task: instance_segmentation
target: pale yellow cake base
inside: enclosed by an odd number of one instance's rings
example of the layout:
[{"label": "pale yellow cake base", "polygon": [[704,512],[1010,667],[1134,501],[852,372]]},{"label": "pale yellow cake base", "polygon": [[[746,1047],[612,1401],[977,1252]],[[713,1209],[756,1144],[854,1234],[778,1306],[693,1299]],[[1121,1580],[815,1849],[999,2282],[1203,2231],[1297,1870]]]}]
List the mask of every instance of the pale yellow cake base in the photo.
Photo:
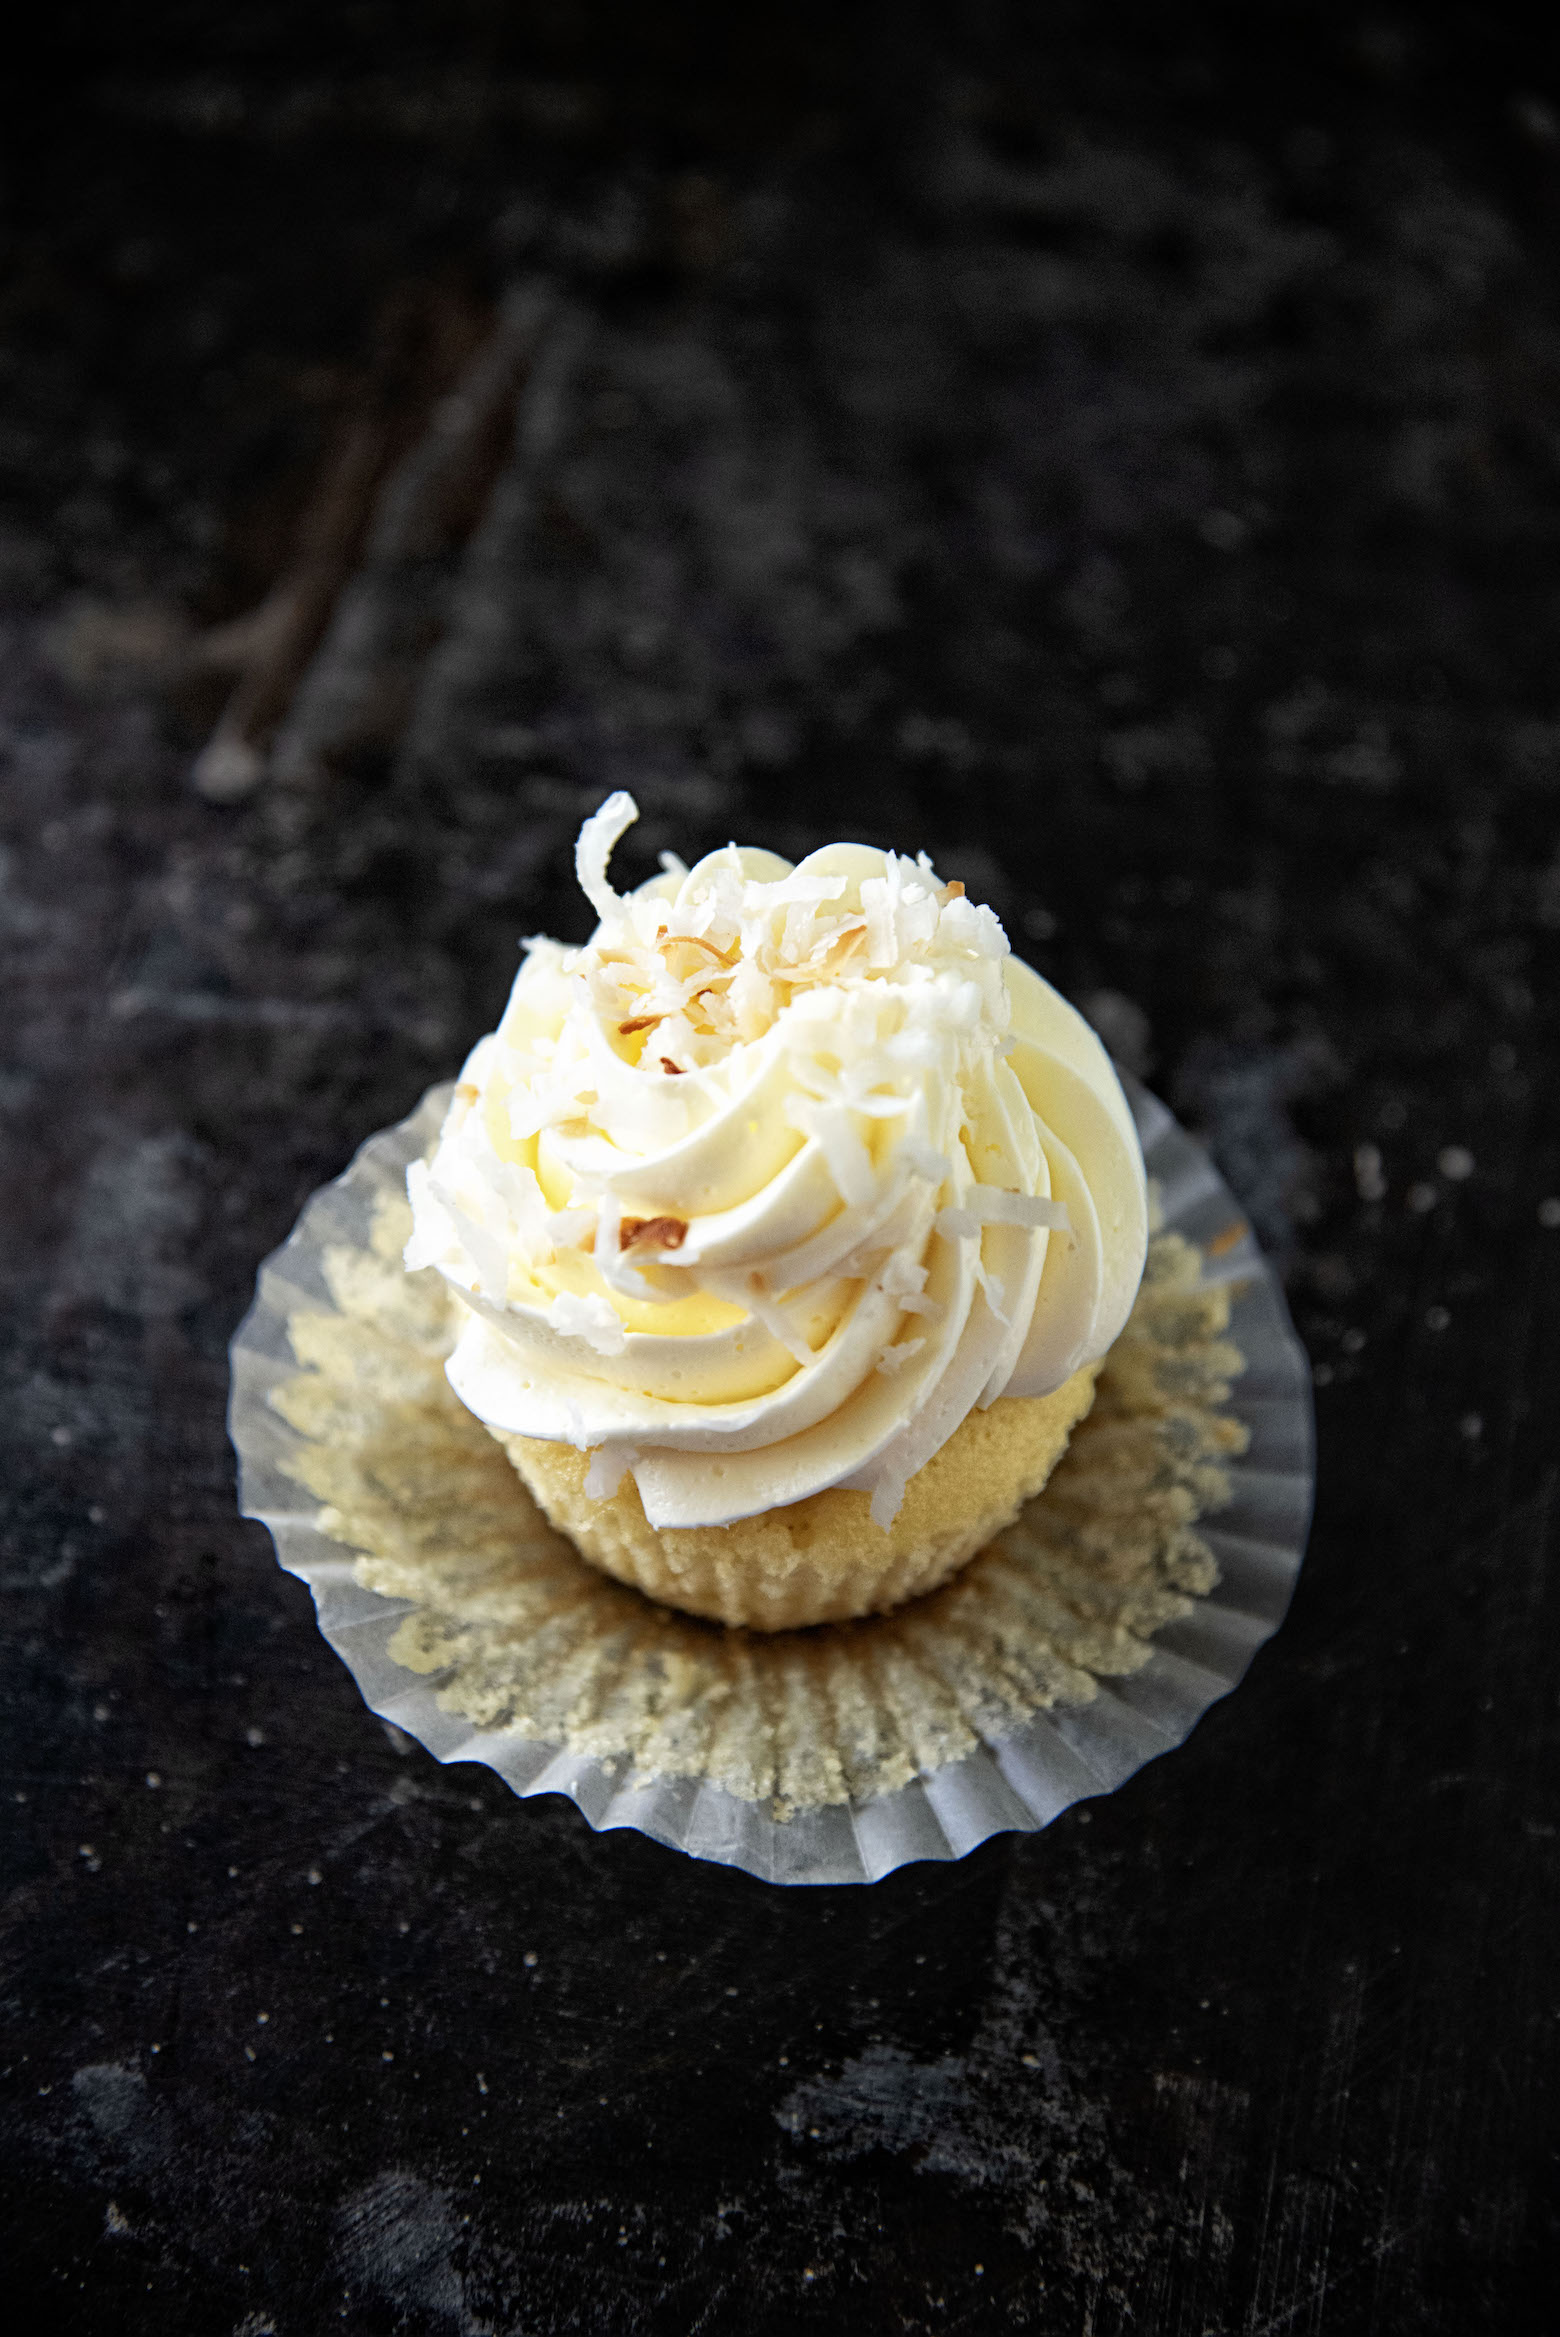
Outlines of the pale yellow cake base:
[{"label": "pale yellow cake base", "polygon": [[584,1490],[590,1455],[570,1446],[499,1434],[514,1467],[552,1524],[601,1570],[666,1604],[724,1623],[772,1632],[883,1612],[940,1585],[1013,1520],[1023,1504],[1043,1487],[1093,1399],[1097,1366],[1091,1364],[1044,1398],[1002,1398],[986,1410],[975,1410],[907,1485],[899,1515],[887,1530],[872,1524],[868,1493],[829,1489],[789,1506],[722,1527],[654,1529],[647,1521],[631,1474],[610,1500],[593,1499]]}]

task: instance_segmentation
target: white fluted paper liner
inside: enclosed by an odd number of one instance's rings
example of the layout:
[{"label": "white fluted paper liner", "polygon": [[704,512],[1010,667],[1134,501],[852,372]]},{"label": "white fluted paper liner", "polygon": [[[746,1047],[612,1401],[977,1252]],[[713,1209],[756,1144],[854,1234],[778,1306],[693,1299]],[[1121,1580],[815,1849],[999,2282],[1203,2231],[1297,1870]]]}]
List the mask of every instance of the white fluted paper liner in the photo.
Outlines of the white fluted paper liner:
[{"label": "white fluted paper liner", "polygon": [[[330,1511],[298,1481],[302,1436],[278,1408],[299,1383],[298,1323],[338,1316],[330,1261],[370,1250],[376,1215],[403,1194],[405,1166],[433,1142],[450,1091],[437,1088],[407,1121],[368,1140],[343,1176],[311,1198],[288,1242],[261,1268],[256,1301],[233,1340],[230,1430],[239,1461],[240,1509],[269,1527],[281,1566],[309,1583],[323,1634],[349,1668],[370,1708],[417,1739],[440,1761],[481,1761],[521,1795],[564,1793],[598,1829],[628,1826],[682,1851],[783,1883],[870,1882],[913,1860],[959,1858],[998,1831],[1041,1829],[1074,1802],[1113,1790],[1148,1760],[1180,1744],[1209,1706],[1237,1685],[1256,1650],[1282,1622],[1303,1557],[1314,1485],[1311,1380],[1277,1281],[1210,1160],[1146,1090],[1131,1090],[1149,1173],[1160,1193],[1164,1228],[1203,1252],[1202,1283],[1228,1286],[1229,1336],[1245,1363],[1227,1408],[1250,1438],[1243,1453],[1219,1462],[1230,1496],[1214,1515],[1196,1518],[1197,1544],[1217,1561],[1218,1582],[1202,1596],[1171,1598],[1177,1617],[1154,1629],[1145,1661],[1118,1676],[1091,1674],[1086,1702],[1061,1691],[1044,1711],[978,1726],[975,1749],[928,1767],[894,1790],[788,1810],[773,1799],[746,1798],[698,1775],[638,1775],[628,1759],[544,1740],[513,1725],[476,1726],[440,1699],[448,1674],[408,1669],[390,1647],[419,1602],[363,1588],[356,1552],[321,1528]],[[903,1616],[841,1627],[869,1650],[873,1631],[904,1631]],[[601,1597],[634,1603],[638,1594],[609,1587]]]}]

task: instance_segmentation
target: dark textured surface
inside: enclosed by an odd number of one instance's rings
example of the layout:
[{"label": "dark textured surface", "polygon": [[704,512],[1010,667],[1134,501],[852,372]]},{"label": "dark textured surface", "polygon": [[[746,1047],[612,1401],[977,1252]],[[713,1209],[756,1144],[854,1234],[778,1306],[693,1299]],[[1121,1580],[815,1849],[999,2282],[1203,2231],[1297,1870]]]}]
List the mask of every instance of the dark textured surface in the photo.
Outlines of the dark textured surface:
[{"label": "dark textured surface", "polygon": [[[1553,258],[1560,158],[1549,58],[1472,15],[1007,9],[728,23],[661,11],[260,11],[54,12],[58,50],[10,93],[3,372],[4,1261],[4,2281],[37,2326],[65,2332],[593,2331],[1530,2332],[1556,2316],[1556,1434],[1560,1147],[1552,1085],[1560,915],[1560,318]],[[495,1015],[525,929],[583,930],[564,872],[580,811],[626,779],[646,809],[624,861],[744,836],[792,851],[839,832],[935,851],[1211,1141],[1289,1277],[1319,1383],[1321,1499],[1290,1624],[1184,1750],[1046,1833],[855,1892],[783,1895],[433,1764],[366,1714],[259,1531],[234,1517],[223,1354],[260,1258],[365,1133],[401,1115]],[[220,698],[192,672],[191,631],[260,597],[363,386],[374,317],[410,282],[468,321],[516,285],[539,316],[514,453],[487,501],[388,578],[399,712],[368,735],[329,731],[329,667],[296,699],[291,777],[219,806],[188,775]]]}]

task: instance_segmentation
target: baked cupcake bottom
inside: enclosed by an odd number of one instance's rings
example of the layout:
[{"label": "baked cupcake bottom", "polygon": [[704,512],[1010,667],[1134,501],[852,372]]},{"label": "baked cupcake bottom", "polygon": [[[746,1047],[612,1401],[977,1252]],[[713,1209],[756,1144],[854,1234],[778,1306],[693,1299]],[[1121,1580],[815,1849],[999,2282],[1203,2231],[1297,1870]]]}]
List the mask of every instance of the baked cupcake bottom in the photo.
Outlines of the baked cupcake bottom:
[{"label": "baked cupcake bottom", "polygon": [[900,1512],[887,1530],[871,1522],[869,1494],[837,1487],[729,1526],[657,1529],[649,1524],[630,1473],[610,1500],[594,1499],[584,1491],[590,1455],[571,1446],[492,1432],[549,1521],[601,1570],[666,1604],[723,1623],[772,1632],[886,1611],[939,1586],[989,1542],[1044,1485],[1093,1399],[1098,1365],[1088,1365],[1044,1398],[1004,1398],[972,1414],[908,1483]]}]

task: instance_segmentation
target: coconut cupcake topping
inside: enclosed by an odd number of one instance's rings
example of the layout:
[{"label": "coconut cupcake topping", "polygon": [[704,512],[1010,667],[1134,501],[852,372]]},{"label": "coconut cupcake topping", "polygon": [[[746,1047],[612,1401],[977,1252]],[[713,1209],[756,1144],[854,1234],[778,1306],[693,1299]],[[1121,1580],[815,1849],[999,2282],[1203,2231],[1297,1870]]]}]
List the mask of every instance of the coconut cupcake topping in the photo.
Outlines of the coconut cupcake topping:
[{"label": "coconut cupcake topping", "polygon": [[434,1156],[407,1173],[415,1226],[406,1265],[437,1268],[471,1311],[447,1368],[456,1395],[493,1430],[591,1450],[590,1495],[608,1498],[630,1468],[652,1527],[723,1526],[840,1486],[871,1492],[874,1522],[891,1523],[909,1480],[979,1405],[1048,1393],[1105,1352],[1126,1319],[1141,1278],[1147,1227],[1143,1164],[1129,1110],[1105,1053],[1075,1010],[1011,953],[998,919],[918,861],[858,845],[832,845],[798,864],[734,845],[620,898],[607,880],[609,854],[638,810],[619,792],[583,826],[575,863],[600,925],[583,950],[532,939],[501,1023],[468,1058]]}]

